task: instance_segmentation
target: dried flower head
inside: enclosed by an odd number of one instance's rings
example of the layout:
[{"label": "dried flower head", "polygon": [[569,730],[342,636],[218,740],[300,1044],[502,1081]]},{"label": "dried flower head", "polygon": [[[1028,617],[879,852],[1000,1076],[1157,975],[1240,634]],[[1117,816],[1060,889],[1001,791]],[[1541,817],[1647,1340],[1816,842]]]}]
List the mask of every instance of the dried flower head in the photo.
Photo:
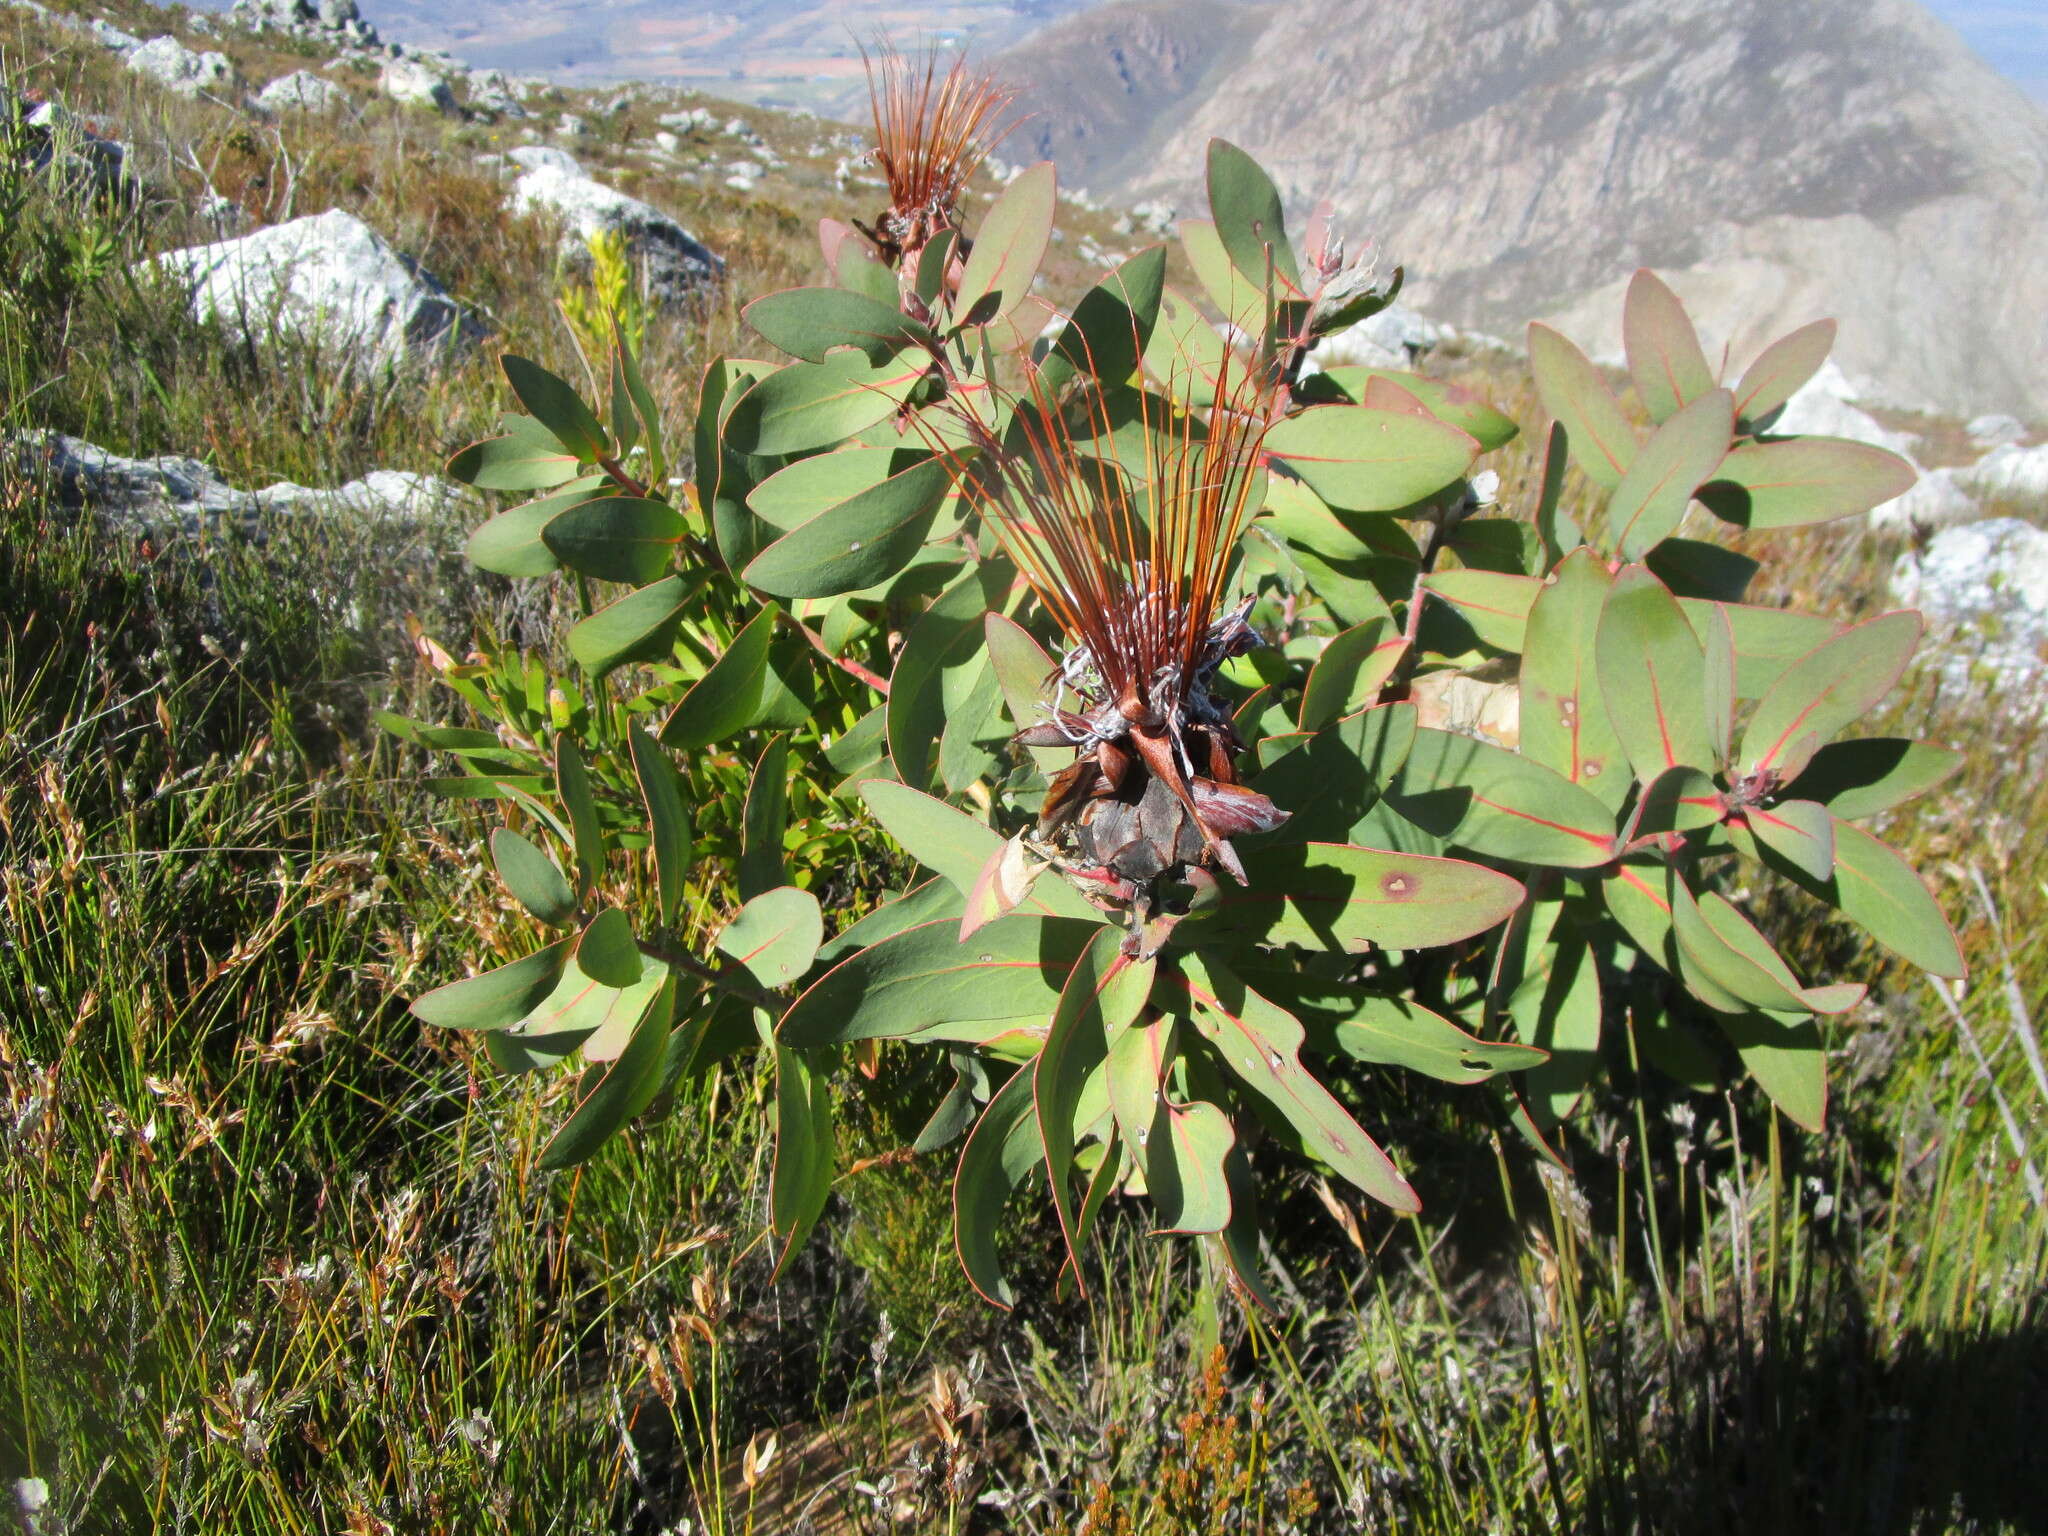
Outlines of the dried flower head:
[{"label": "dried flower head", "polygon": [[875,145],[872,154],[885,179],[891,203],[871,227],[854,221],[889,265],[912,262],[931,240],[948,231],[958,233],[957,209],[960,198],[973,175],[1008,130],[998,125],[1015,94],[988,76],[971,71],[964,57],[957,57],[941,75],[939,48],[927,49],[920,60],[910,59],[883,44],[872,55],[864,45],[861,51],[868,78]]}]

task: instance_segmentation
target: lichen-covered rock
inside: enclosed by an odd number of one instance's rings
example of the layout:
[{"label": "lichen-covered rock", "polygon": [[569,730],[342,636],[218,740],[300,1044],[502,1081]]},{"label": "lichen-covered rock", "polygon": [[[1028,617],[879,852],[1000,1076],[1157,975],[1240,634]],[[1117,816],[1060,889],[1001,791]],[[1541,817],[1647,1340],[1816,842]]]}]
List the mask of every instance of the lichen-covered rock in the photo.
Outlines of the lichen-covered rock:
[{"label": "lichen-covered rock", "polygon": [[124,59],[130,70],[183,94],[197,94],[230,90],[235,83],[232,63],[222,54],[214,51],[196,52],[169,35],[154,38],[129,50]]},{"label": "lichen-covered rock", "polygon": [[480,333],[436,280],[398,253],[364,222],[343,210],[332,210],[237,238],[155,257],[156,266],[186,284],[195,315],[216,320],[257,346],[290,339],[318,346],[338,366],[391,366],[431,357]]},{"label": "lichen-covered rock", "polygon": [[[519,210],[552,213],[565,225],[564,254],[572,260],[587,260],[587,241],[599,233],[616,232],[624,237],[629,251],[644,264],[650,293],[665,301],[682,300],[721,278],[725,263],[667,214],[648,204],[553,162],[543,162],[526,171],[513,185],[513,204]],[[515,160],[533,150],[513,150]]]},{"label": "lichen-covered rock", "polygon": [[1944,679],[1961,689],[1979,680],[1990,681],[2008,693],[2039,698],[2037,681],[2048,668],[2048,532],[2015,518],[1998,518],[1942,529],[1922,549],[1901,555],[1891,575],[1891,592],[1898,602],[1921,609],[1942,637]]},{"label": "lichen-covered rock", "polygon": [[300,70],[273,80],[257,95],[257,105],[272,112],[303,111],[325,114],[339,111],[349,104],[349,94],[344,88],[312,72]]},{"label": "lichen-covered rock", "polygon": [[1973,418],[1967,423],[1965,431],[1973,445],[1986,450],[2020,443],[2026,435],[2026,428],[2016,417],[2001,413],[1987,413]]},{"label": "lichen-covered rock", "polygon": [[458,108],[452,89],[442,74],[415,58],[392,59],[384,68],[379,82],[382,93],[403,105],[431,110],[444,114],[455,114]]},{"label": "lichen-covered rock", "polygon": [[124,457],[90,442],[58,432],[34,430],[13,443],[12,456],[26,473],[49,482],[63,505],[136,524],[172,523],[188,530],[228,521],[250,526],[265,516],[329,515],[373,519],[414,519],[442,511],[467,495],[462,486],[425,474],[380,470],[333,488],[312,488],[285,481],[254,492],[234,488],[200,460],[184,456]]}]

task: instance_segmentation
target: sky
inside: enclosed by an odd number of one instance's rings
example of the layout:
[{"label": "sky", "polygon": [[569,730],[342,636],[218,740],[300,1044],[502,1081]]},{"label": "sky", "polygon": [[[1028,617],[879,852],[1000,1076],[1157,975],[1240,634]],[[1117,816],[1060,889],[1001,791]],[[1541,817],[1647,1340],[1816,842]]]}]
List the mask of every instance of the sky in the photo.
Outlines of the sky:
[{"label": "sky", "polygon": [[2015,81],[2043,106],[2048,108],[2048,0],[1922,0],[1927,7],[1961,34],[1978,53]]}]

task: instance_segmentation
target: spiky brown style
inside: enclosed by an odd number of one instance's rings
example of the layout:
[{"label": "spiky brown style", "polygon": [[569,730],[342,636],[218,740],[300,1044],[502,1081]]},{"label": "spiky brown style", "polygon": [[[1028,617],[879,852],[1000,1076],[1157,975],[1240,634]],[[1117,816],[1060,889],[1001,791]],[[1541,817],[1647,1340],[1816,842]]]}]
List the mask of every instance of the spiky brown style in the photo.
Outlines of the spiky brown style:
[{"label": "spiky brown style", "polygon": [[908,59],[884,43],[872,55],[864,45],[861,51],[868,78],[875,145],[873,155],[887,183],[890,203],[871,226],[853,221],[890,266],[913,262],[931,240],[948,231],[958,234],[957,204],[970,179],[1007,131],[1001,121],[1015,93],[969,68],[966,59],[957,56],[941,76],[939,49],[927,49],[920,60]]},{"label": "spiky brown style", "polygon": [[1228,364],[1214,382],[1214,403],[1203,417],[1142,391],[1118,397],[1136,403],[1143,462],[1126,468],[1108,457],[1117,427],[1111,397],[1092,381],[1057,399],[1034,370],[1003,435],[969,428],[980,452],[957,473],[1068,643],[1048,719],[1019,733],[1022,746],[1073,746],[1078,758],[1051,784],[1039,818],[1039,838],[1056,862],[1101,903],[1129,910],[1135,937],[1158,910],[1158,882],[1200,867],[1218,867],[1242,882],[1246,876],[1230,839],[1247,832],[1274,830],[1288,818],[1270,800],[1238,783],[1234,764],[1243,744],[1212,688],[1218,668],[1260,642],[1248,624],[1249,600],[1226,613],[1220,606],[1239,537],[1251,512],[1268,395],[1252,372]]}]

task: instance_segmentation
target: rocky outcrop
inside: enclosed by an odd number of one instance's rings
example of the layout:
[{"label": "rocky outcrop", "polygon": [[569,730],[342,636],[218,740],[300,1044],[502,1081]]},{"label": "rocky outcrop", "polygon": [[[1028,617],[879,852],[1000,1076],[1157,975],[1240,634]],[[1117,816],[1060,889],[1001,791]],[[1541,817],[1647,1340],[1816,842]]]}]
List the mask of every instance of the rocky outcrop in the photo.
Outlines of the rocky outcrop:
[{"label": "rocky outcrop", "polygon": [[2048,443],[2029,447],[2009,444],[1995,449],[1960,475],[1978,497],[2031,505],[2037,510],[2048,511]]},{"label": "rocky outcrop", "polygon": [[253,29],[283,31],[299,37],[325,42],[336,46],[375,47],[380,42],[376,30],[359,15],[356,0],[235,0],[230,17]]},{"label": "rocky outcrop", "polygon": [[1921,609],[1941,636],[1944,681],[1963,690],[1985,681],[2040,708],[2039,681],[2048,670],[2048,532],[2014,518],[1997,518],[1942,530],[1923,549],[1900,556],[1891,577],[1891,593],[1898,602]]},{"label": "rocky outcrop", "polygon": [[234,68],[225,55],[214,51],[198,52],[187,47],[172,36],[164,35],[135,46],[125,52],[126,66],[132,71],[155,81],[166,88],[188,95],[223,93],[233,90],[235,79]]},{"label": "rocky outcrop", "polygon": [[170,523],[189,531],[226,522],[254,525],[266,516],[345,515],[363,518],[413,519],[442,510],[466,495],[461,487],[433,476],[381,470],[334,488],[309,488],[285,481],[254,492],[234,488],[200,460],[181,456],[126,458],[80,438],[40,429],[16,438],[11,451],[23,471],[50,484],[63,505],[135,524]]},{"label": "rocky outcrop", "polygon": [[642,263],[651,295],[669,303],[694,296],[723,276],[724,262],[674,220],[652,205],[611,188],[586,175],[567,152],[536,146],[510,152],[512,161],[528,166],[511,187],[513,204],[519,210],[554,215],[565,226],[564,255],[573,262],[588,261],[587,242],[595,235],[614,232],[624,237],[628,250]]},{"label": "rocky outcrop", "polygon": [[[1839,316],[1841,365],[1892,403],[2048,417],[2048,117],[1911,0],[1467,0],[1382,0],[1364,17],[1352,0],[1298,0],[1260,9],[1256,38],[1230,50],[1171,111],[1045,116],[1030,147],[1060,159],[1065,180],[1129,198],[1157,195],[1198,210],[1206,142],[1217,134],[1243,145],[1272,170],[1297,214],[1328,196],[1353,243],[1368,237],[1408,271],[1410,302],[1451,323],[1513,336],[1528,318],[1549,317],[1596,350],[1618,349],[1620,296],[1633,269],[1648,264],[1671,282],[1713,340],[1744,362],[1768,340],[1820,315]],[[1074,97],[1073,75],[1115,85],[1115,68],[1066,44],[1068,26],[1105,33],[1123,17],[1182,26],[1157,0],[1122,0],[1041,32],[1014,63],[1015,73]],[[1144,104],[1142,77],[1121,101]]]},{"label": "rocky outcrop", "polygon": [[385,65],[378,87],[384,95],[403,105],[430,110],[447,115],[456,114],[459,110],[453,91],[444,75],[421,61],[410,58],[399,58]]},{"label": "rocky outcrop", "polygon": [[349,94],[344,88],[317,74],[302,69],[272,81],[257,95],[256,102],[259,107],[272,112],[304,111],[323,114],[338,112],[349,104]]},{"label": "rocky outcrop", "polygon": [[317,347],[338,367],[391,367],[433,357],[480,334],[438,282],[398,253],[371,228],[346,211],[334,210],[267,228],[238,239],[172,252],[154,259],[158,268],[187,285],[194,314],[217,320],[241,340],[263,347],[284,339]]}]

